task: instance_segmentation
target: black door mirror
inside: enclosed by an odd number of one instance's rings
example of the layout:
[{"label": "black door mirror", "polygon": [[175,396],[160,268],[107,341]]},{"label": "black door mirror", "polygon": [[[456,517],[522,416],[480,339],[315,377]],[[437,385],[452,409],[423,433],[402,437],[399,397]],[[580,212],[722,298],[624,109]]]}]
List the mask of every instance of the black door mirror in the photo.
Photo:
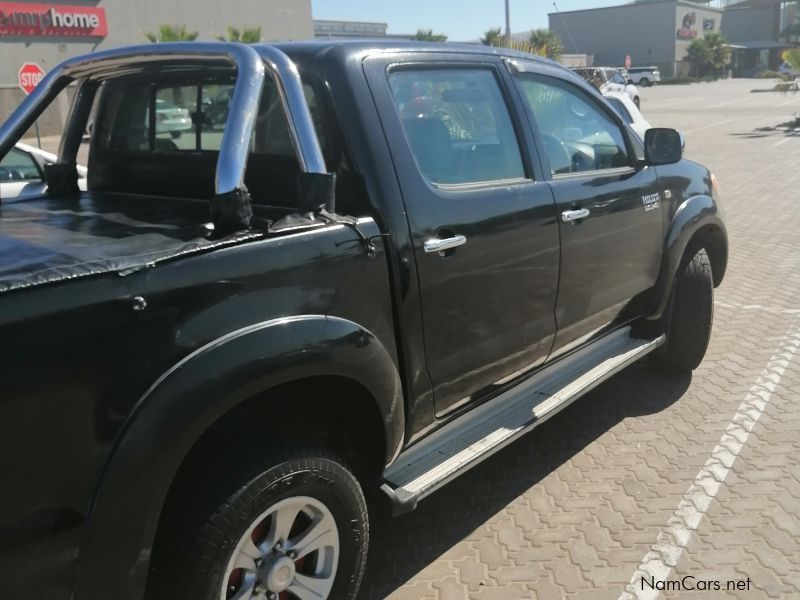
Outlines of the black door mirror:
[{"label": "black door mirror", "polygon": [[644,143],[645,147],[645,160],[647,164],[654,165],[672,164],[681,160],[684,146],[683,137],[678,131],[668,128],[651,128],[646,131]]}]

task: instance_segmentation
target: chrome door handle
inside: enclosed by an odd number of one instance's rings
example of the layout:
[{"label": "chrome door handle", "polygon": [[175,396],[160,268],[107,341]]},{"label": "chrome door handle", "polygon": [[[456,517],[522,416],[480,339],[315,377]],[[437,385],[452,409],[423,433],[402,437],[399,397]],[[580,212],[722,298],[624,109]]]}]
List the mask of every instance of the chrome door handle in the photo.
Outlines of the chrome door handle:
[{"label": "chrome door handle", "polygon": [[423,246],[425,253],[429,253],[440,252],[455,248],[464,245],[467,241],[465,236],[461,235],[455,235],[450,237],[442,239],[430,239],[425,241]]},{"label": "chrome door handle", "polygon": [[572,222],[586,218],[590,215],[590,210],[586,208],[580,208],[582,209],[562,211],[561,218],[563,222]]}]

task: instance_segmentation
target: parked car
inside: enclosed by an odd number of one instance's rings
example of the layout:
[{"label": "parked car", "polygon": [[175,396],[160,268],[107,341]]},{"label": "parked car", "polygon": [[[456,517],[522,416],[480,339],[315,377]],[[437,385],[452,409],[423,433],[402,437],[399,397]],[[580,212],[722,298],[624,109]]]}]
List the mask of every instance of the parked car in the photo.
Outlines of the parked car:
[{"label": "parked car", "polygon": [[635,83],[641,86],[650,86],[661,81],[661,77],[659,68],[655,66],[637,66],[628,69],[627,81],[631,83]]},{"label": "parked car", "polygon": [[627,94],[616,92],[607,92],[602,95],[606,100],[638,136],[643,141],[645,137],[645,132],[651,128],[650,124],[646,121],[639,109],[633,102]]},{"label": "parked car", "polygon": [[640,106],[640,98],[638,90],[634,85],[628,82],[627,76],[623,76],[618,68],[608,67],[578,67],[572,69],[580,76],[593,85],[602,93],[609,91],[627,93],[636,106]]},{"label": "parked car", "polygon": [[167,133],[173,138],[179,138],[183,133],[192,130],[192,122],[190,112],[188,109],[180,107],[165,99],[157,98],[155,102],[156,126],[156,135]]},{"label": "parked car", "polygon": [[[727,240],[715,177],[704,167],[683,158],[678,131],[650,128],[642,145],[594,87],[551,61],[495,47],[369,41],[283,43],[279,44],[167,43],[99,51],[54,68],[0,129],[1,158],[68,83],[77,88],[58,163],[48,170],[46,195],[0,206],[0,378],[0,573],[7,598],[37,597],[86,599],[293,598],[355,599],[365,567],[369,540],[367,495],[381,494],[400,513],[540,424],[621,369],[646,356],[659,368],[691,372],[705,355],[712,324],[713,291],[727,270]],[[202,86],[235,82],[219,146],[165,151],[146,120],[160,89],[180,87],[202,104]],[[90,142],[88,191],[74,193],[75,155],[93,107],[98,111]],[[198,118],[197,144],[218,143]]]},{"label": "parked car", "polygon": [[797,78],[800,76],[800,72],[792,67],[790,63],[785,61],[778,67],[778,72],[783,75]]},{"label": "parked car", "polygon": [[[56,163],[58,159],[55,155],[22,143],[17,143],[0,161],[0,202],[15,199],[41,196],[46,189],[44,170],[46,165]],[[85,189],[86,168],[79,165],[77,169],[79,184]]]}]

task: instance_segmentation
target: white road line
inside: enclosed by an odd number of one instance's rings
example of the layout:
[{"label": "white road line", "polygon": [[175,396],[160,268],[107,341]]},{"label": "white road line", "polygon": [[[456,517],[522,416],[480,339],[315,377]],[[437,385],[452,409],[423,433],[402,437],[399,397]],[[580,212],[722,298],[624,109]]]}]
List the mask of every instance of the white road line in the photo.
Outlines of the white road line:
[{"label": "white road line", "polygon": [[777,103],[777,107],[780,107],[790,105],[795,103],[800,102],[800,97],[797,97],[778,104]]},{"label": "white road line", "polygon": [[775,147],[779,146],[791,140],[792,139],[791,135],[786,137],[771,145]]},{"label": "white road line", "polygon": [[667,580],[671,571],[675,567],[687,546],[693,531],[697,530],[702,519],[733,466],[738,455],[744,446],[791,361],[800,348],[800,317],[793,322],[763,371],[747,394],[711,455],[680,502],[679,506],[659,533],[656,542],[644,557],[619,600],[652,600],[660,596],[660,591],[643,582],[643,578],[649,582],[651,577],[657,582]]},{"label": "white road line", "polygon": [[711,108],[711,109],[729,105],[749,101],[747,100],[752,100],[752,97],[749,96],[742,98],[740,98],[712,105],[705,107],[706,108]]},{"label": "white road line", "polygon": [[730,122],[737,120],[732,118],[731,119],[727,119],[696,128],[687,130],[683,133],[687,134],[714,127]]},{"label": "white road line", "polygon": [[725,308],[740,310],[756,310],[774,314],[800,315],[800,309],[792,309],[776,307],[772,307],[758,304],[748,304],[728,303],[719,301],[715,301],[715,305]]}]

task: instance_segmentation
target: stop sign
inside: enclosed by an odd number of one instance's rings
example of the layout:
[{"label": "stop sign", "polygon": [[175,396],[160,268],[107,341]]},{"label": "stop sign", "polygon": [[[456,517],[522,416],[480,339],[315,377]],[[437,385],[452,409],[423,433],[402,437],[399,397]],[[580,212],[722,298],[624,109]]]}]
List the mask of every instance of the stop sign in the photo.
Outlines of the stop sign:
[{"label": "stop sign", "polygon": [[631,67],[631,57],[630,55],[626,55],[625,60],[625,68],[628,69]]},{"label": "stop sign", "polygon": [[30,94],[33,90],[45,76],[44,70],[37,63],[24,63],[20,68],[18,72],[18,85],[26,94]]}]

